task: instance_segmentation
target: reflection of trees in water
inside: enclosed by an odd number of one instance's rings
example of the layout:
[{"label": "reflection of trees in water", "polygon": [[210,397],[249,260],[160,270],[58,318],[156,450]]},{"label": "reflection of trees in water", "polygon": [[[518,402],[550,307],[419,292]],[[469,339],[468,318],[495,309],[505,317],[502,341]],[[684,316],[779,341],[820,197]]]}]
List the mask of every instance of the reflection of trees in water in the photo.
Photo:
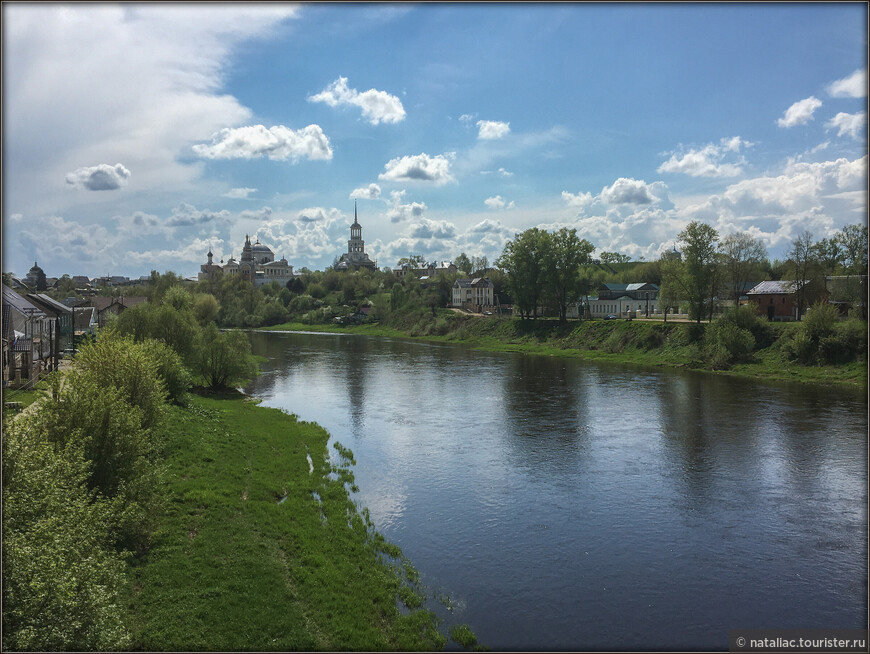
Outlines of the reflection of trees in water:
[{"label": "reflection of trees in water", "polygon": [[503,375],[502,405],[505,411],[506,443],[510,451],[518,458],[520,467],[537,467],[541,472],[576,465],[576,455],[585,445],[589,427],[583,417],[587,410],[586,376],[581,366],[573,361],[527,356],[513,356],[505,360]]}]

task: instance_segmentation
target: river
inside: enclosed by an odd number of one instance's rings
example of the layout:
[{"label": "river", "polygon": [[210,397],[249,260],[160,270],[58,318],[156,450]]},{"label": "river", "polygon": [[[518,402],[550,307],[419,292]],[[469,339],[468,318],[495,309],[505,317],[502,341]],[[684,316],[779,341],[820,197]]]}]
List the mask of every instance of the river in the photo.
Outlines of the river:
[{"label": "river", "polygon": [[518,354],[477,352],[462,346],[360,336],[252,332],[253,352],[268,358],[261,376],[245,389],[271,407],[278,407],[318,423],[355,454],[359,505],[368,507],[377,529],[404,550],[433,594],[450,595],[453,613],[430,601],[449,624],[468,623],[483,644],[498,650],[728,650],[729,630],[756,628],[867,629],[867,403],[864,393],[789,384],[767,384],[700,373],[658,370]]}]

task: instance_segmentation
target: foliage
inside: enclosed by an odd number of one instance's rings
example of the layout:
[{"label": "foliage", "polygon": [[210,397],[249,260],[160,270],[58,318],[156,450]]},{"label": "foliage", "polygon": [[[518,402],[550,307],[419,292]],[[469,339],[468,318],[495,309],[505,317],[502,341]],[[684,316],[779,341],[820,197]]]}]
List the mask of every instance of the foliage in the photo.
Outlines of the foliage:
[{"label": "foliage", "polygon": [[19,419],[5,429],[2,463],[3,479],[3,632],[2,647],[4,651],[113,651],[128,648],[131,642],[123,599],[126,585],[123,558],[109,547],[110,536],[107,503],[93,500],[86,484],[87,465],[74,448],[59,450],[35,436],[28,421]]},{"label": "foliage", "polygon": [[477,638],[467,624],[460,625],[454,625],[451,629],[450,633],[451,639],[466,648],[473,647],[477,642]]},{"label": "foliage", "polygon": [[705,336],[705,348],[710,361],[714,368],[724,368],[734,362],[746,359],[754,351],[755,341],[752,332],[739,326],[736,321],[729,319],[730,312],[713,321],[708,327]]},{"label": "foliage", "polygon": [[141,344],[146,354],[153,359],[157,366],[157,375],[163,382],[169,400],[176,403],[183,404],[192,381],[190,373],[179,355],[170,347],[163,342],[150,339],[146,339]]},{"label": "foliage", "polygon": [[201,327],[215,320],[220,310],[220,305],[215,297],[208,293],[198,293],[193,302],[193,310],[195,319]]},{"label": "foliage", "polygon": [[224,389],[252,378],[257,375],[257,366],[251,354],[250,342],[245,334],[237,330],[220,333],[214,324],[210,324],[200,332],[197,341],[194,360],[194,371],[203,378],[205,384],[212,390]]},{"label": "foliage", "polygon": [[867,323],[853,318],[846,321],[840,321],[839,312],[835,306],[827,303],[817,303],[810,308],[799,328],[790,339],[784,339],[782,346],[783,352],[787,357],[804,365],[840,365],[856,360],[865,360],[867,351]]},{"label": "foliage", "polygon": [[724,281],[728,284],[732,298],[736,305],[741,295],[745,292],[744,285],[749,282],[759,280],[762,263],[767,259],[767,252],[762,240],[753,238],[750,234],[743,232],[737,232],[724,237],[720,242],[718,248],[723,257],[722,261]]},{"label": "foliage", "polygon": [[577,300],[581,292],[580,275],[580,266],[591,262],[591,254],[595,247],[585,239],[578,239],[575,229],[568,229],[563,227],[552,235],[548,235],[541,243],[546,249],[543,259],[544,271],[544,282],[548,294],[553,300],[558,311],[560,322],[566,322],[567,304]]},{"label": "foliage", "polygon": [[672,280],[679,284],[689,305],[689,317],[699,322],[708,312],[712,315],[712,299],[715,294],[715,288],[717,267],[716,244],[718,237],[716,230],[704,223],[693,221],[678,235],[679,241],[683,243],[683,274],[675,276]]},{"label": "foliage", "polygon": [[605,251],[601,253],[599,258],[602,262],[610,264],[615,263],[627,263],[631,261],[631,256],[623,254],[614,252],[609,252]]}]

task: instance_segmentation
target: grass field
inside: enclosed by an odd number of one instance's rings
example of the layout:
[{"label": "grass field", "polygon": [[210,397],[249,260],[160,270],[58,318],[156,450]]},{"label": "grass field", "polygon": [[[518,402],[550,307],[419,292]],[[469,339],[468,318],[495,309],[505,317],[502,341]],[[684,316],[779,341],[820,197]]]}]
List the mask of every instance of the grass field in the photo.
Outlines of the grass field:
[{"label": "grass field", "polygon": [[151,550],[133,565],[132,609],[137,649],[156,651],[419,650],[442,649],[447,638],[436,630],[436,619],[429,610],[408,610],[423,600],[413,585],[417,575],[396,546],[388,543],[371,527],[366,514],[349,499],[348,489],[353,483],[349,451],[335,453],[332,464],[327,455],[328,434],[320,427],[273,409],[264,408],[240,394],[191,397],[188,407],[172,407],[161,436],[166,439],[168,502]]}]

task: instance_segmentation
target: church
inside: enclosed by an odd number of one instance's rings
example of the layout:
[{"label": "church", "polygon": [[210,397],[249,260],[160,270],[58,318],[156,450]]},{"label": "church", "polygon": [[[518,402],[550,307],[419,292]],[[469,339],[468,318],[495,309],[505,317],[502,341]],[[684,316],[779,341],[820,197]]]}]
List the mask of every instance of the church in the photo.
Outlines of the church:
[{"label": "church", "polygon": [[257,286],[276,281],[284,285],[293,277],[293,268],[284,257],[277,262],[271,249],[257,239],[255,243],[251,244],[249,236],[247,235],[239,262],[231,256],[225,265],[221,259],[220,265],[213,262],[213,254],[210,250],[207,255],[207,263],[201,265],[201,270],[198,275],[198,281],[212,280],[224,275],[239,276]]},{"label": "church", "polygon": [[361,235],[361,227],[358,221],[357,214],[357,207],[355,201],[354,212],[354,222],[350,228],[350,239],[348,242],[348,251],[342,255],[339,261],[335,266],[335,270],[357,270],[361,268],[367,268],[373,270],[377,270],[377,262],[371,260],[364,250],[364,242]]}]

